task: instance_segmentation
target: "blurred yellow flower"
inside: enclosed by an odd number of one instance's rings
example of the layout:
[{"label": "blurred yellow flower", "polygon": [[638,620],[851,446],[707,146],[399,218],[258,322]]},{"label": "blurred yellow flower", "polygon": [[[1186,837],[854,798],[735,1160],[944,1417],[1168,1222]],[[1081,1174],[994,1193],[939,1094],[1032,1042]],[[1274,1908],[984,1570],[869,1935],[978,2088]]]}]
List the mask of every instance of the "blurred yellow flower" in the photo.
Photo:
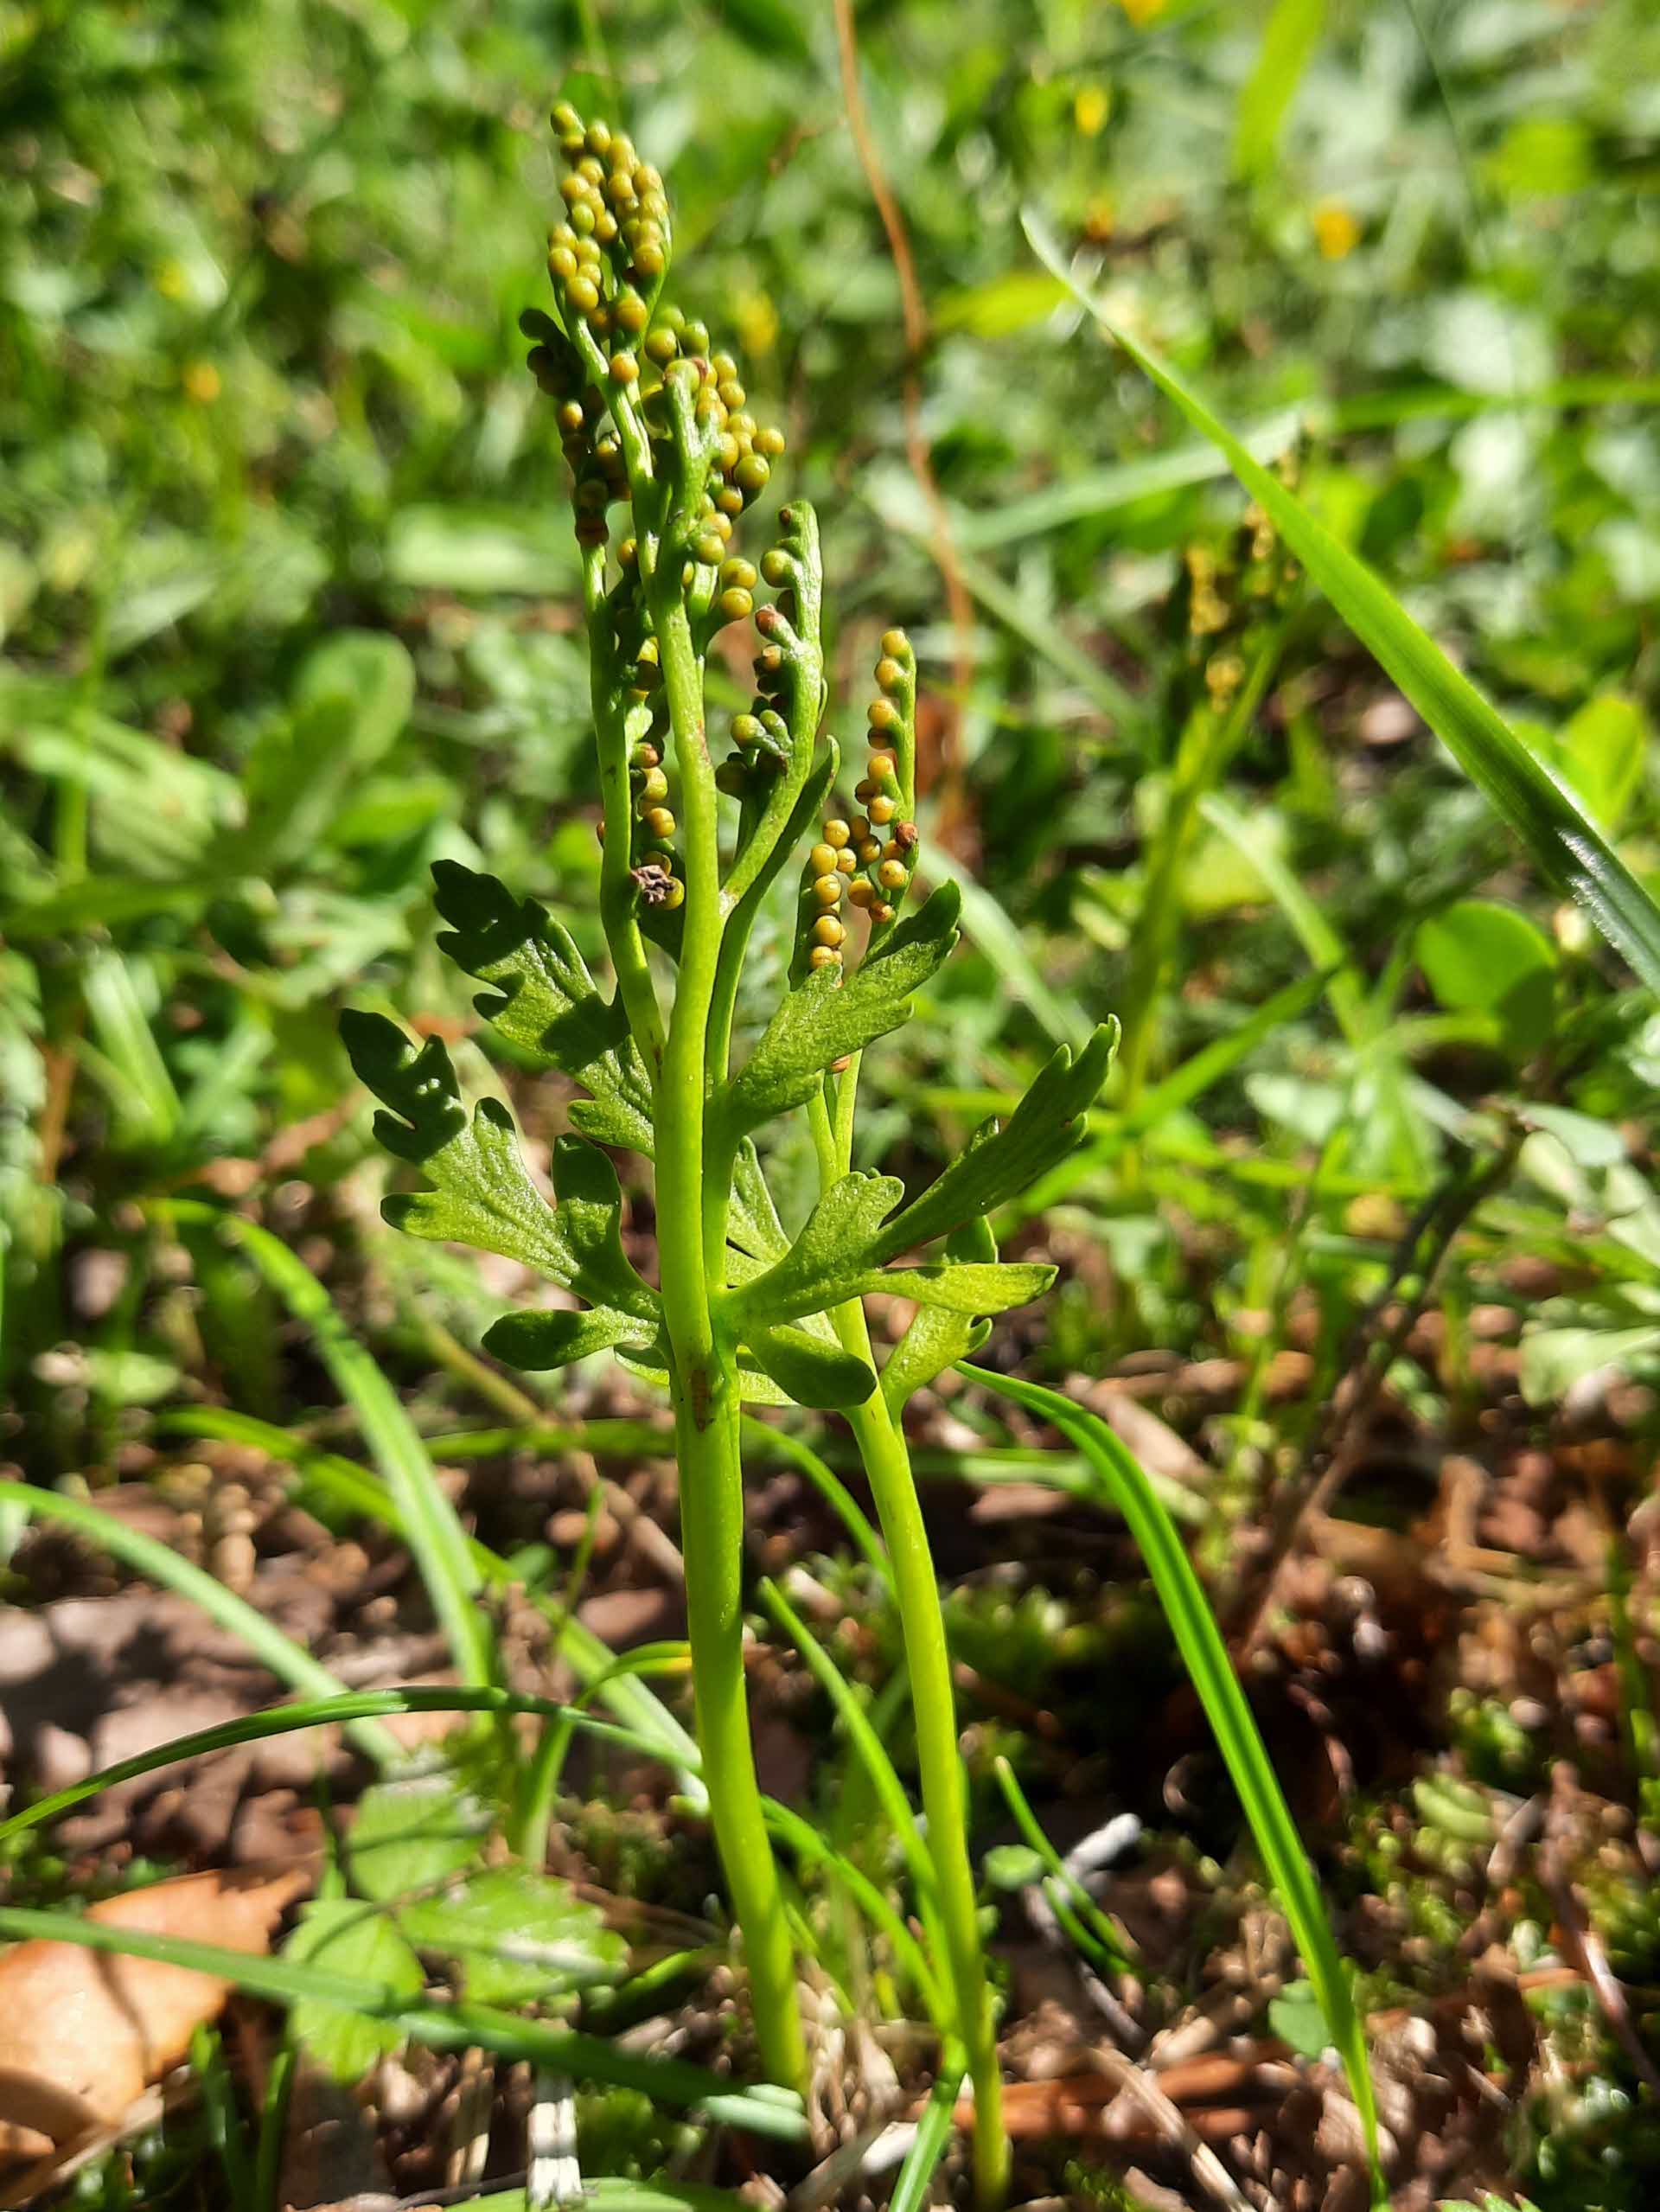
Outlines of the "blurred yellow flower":
[{"label": "blurred yellow flower", "polygon": [[766,293],[755,292],[744,295],[736,304],[735,318],[741,346],[745,354],[752,357],[771,352],[778,334],[778,320],[775,305]]},{"label": "blurred yellow flower", "polygon": [[1074,99],[1074,118],[1076,129],[1082,135],[1092,137],[1100,134],[1108,118],[1111,106],[1110,93],[1107,87],[1092,83],[1080,89]]},{"label": "blurred yellow flower", "polygon": [[1402,1234],[1406,1223],[1402,1211],[1395,1199],[1384,1192],[1365,1192],[1354,1199],[1344,1211],[1344,1225],[1350,1235],[1393,1243]]},{"label": "blurred yellow flower", "polygon": [[187,396],[199,405],[209,405],[218,399],[222,390],[222,383],[219,370],[210,362],[197,359],[187,364],[182,373],[182,382]]},{"label": "blurred yellow flower", "polygon": [[1316,207],[1312,219],[1318,248],[1324,258],[1335,260],[1343,259],[1351,252],[1362,236],[1362,227],[1352,213],[1340,203],[1327,201]]},{"label": "blurred yellow flower", "polygon": [[1119,0],[1121,8],[1133,24],[1139,28],[1149,23],[1163,11],[1167,0]]}]

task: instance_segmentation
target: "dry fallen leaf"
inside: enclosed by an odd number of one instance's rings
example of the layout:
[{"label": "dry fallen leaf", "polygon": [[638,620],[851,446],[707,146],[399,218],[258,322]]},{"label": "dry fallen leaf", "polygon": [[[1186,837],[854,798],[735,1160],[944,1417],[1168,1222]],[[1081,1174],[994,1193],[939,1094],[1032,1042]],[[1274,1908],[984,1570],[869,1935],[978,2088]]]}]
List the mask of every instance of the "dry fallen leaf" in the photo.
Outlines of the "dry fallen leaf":
[{"label": "dry fallen leaf", "polygon": [[[218,1978],[147,1959],[97,1953],[71,1942],[42,1939],[25,1942],[0,1957],[0,2161],[38,2157],[87,2130],[117,2122],[145,2089],[185,2056],[194,2029],[217,2017],[231,1986]],[[310,1871],[295,1867],[277,1872],[211,1873],[163,1883],[98,1903],[86,1917],[104,1925],[183,1937],[251,1953],[264,1953],[284,1908],[311,1887]]]}]

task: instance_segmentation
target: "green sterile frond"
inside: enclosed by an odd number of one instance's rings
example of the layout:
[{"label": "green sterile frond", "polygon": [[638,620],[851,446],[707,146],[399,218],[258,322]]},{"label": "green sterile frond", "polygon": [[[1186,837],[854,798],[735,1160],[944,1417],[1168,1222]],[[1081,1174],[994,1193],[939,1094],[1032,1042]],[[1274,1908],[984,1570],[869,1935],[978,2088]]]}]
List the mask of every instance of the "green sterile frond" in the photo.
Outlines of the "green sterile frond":
[{"label": "green sterile frond", "polygon": [[876,1257],[886,1260],[934,1239],[1018,1196],[1076,1145],[1084,1133],[1086,1113],[1101,1088],[1118,1044],[1119,1029],[1115,1020],[1098,1027],[1076,1058],[1063,1045],[1040,1071],[1006,1124],[985,1123],[960,1158],[945,1169],[929,1189],[891,1220],[877,1243]]},{"label": "green sterile frond", "polygon": [[625,1346],[645,1352],[658,1344],[658,1331],[649,1323],[610,1307],[597,1307],[578,1311],[515,1311],[502,1316],[483,1333],[483,1348],[504,1363],[530,1372],[553,1370],[598,1352]]},{"label": "green sterile frond", "polygon": [[859,1279],[858,1295],[878,1291],[977,1318],[1031,1303],[1051,1288],[1058,1270],[1051,1264],[1038,1263],[1002,1263],[986,1264],[945,1260],[910,1268],[878,1268]]},{"label": "green sterile frond", "polygon": [[[920,1305],[912,1321],[884,1364],[879,1382],[890,1412],[897,1420],[909,1399],[952,1365],[981,1347],[991,1333],[991,1320],[939,1306]],[[947,1258],[972,1264],[996,1263],[999,1251],[989,1224],[980,1216],[952,1234],[946,1242]]]},{"label": "green sterile frond", "polygon": [[376,1116],[376,1137],[390,1152],[423,1170],[431,1188],[388,1196],[382,1211],[392,1224],[425,1238],[463,1243],[516,1260],[603,1308],[615,1309],[646,1332],[648,1341],[655,1330],[660,1301],[627,1259],[621,1243],[621,1192],[615,1168],[605,1154],[578,1137],[561,1138],[554,1152],[555,1205],[542,1196],[525,1167],[511,1116],[501,1103],[486,1097],[469,1117],[447,1051],[436,1039],[416,1049],[395,1025],[377,1015],[348,1011],[342,1020],[342,1034],[358,1077],[393,1110]]},{"label": "green sterile frond", "polygon": [[730,1240],[747,1257],[764,1264],[779,1259],[789,1250],[789,1240],[781,1220],[752,1139],[745,1136],[737,1147],[727,1226]]},{"label": "green sterile frond", "polygon": [[751,1328],[744,1340],[752,1362],[795,1403],[816,1410],[839,1410],[865,1403],[876,1389],[877,1377],[865,1360],[800,1326],[786,1325]]},{"label": "green sterile frond", "polygon": [[824,1311],[849,1299],[878,1292],[911,1298],[919,1304],[976,1318],[1028,1302],[1050,1287],[1056,1270],[1046,1263],[997,1263],[993,1247],[991,1261],[949,1251],[944,1259],[902,1268],[887,1263],[893,1243],[891,1227],[882,1226],[903,1192],[897,1180],[855,1171],[839,1180],[821,1197],[792,1247],[770,1267],[741,1282],[726,1295],[721,1310],[741,1330],[760,1324],[770,1326]]},{"label": "green sterile frond", "polygon": [[833,1184],[814,1206],[799,1237],[776,1264],[731,1293],[731,1308],[734,1314],[774,1320],[824,1310],[851,1294],[845,1285],[868,1271],[867,1257],[879,1227],[903,1194],[903,1186],[897,1179],[855,1171]]},{"label": "green sterile frond", "polygon": [[536,1189],[522,1161],[510,1115],[497,1100],[483,1099],[469,1119],[448,1052],[436,1038],[416,1049],[394,1024],[377,1015],[349,1010],[342,1016],[342,1036],[359,1078],[393,1111],[376,1114],[375,1137],[390,1153],[423,1169],[432,1186],[422,1192],[388,1196],[381,1211],[393,1225],[425,1238],[463,1243],[523,1263],[550,1279],[570,1286],[577,1263],[556,1211]]},{"label": "green sterile frond", "polygon": [[[784,1410],[798,1403],[790,1392],[763,1371],[746,1352],[739,1352],[733,1376],[740,1404]],[[666,1392],[670,1387],[666,1357],[660,1352],[635,1354],[619,1346],[616,1355],[622,1367],[637,1379]]]},{"label": "green sterile frond", "polygon": [[[568,1116],[576,1130],[596,1143],[654,1154],[648,1073],[620,1003],[602,994],[568,932],[534,900],[516,898],[497,878],[450,861],[438,861],[433,869],[439,911],[452,926],[438,938],[439,947],[467,973],[495,987],[474,1001],[478,1011],[514,1050],[544,1067],[553,1067],[584,1086],[591,1096],[571,1103]],[[758,1257],[776,1259],[788,1245],[751,1141],[746,1139],[737,1148],[730,1226],[735,1241]]]},{"label": "green sterile frond", "polygon": [[476,1000],[477,1010],[510,1045],[543,1067],[555,1068],[587,1089],[591,1097],[571,1109],[573,1123],[595,1140],[650,1154],[650,1083],[620,1001],[603,998],[568,932],[533,900],[516,898],[496,878],[444,860],[433,866],[437,907],[450,927],[438,940],[440,948],[467,973],[494,987]]},{"label": "green sterile frond", "polygon": [[571,1288],[596,1306],[613,1307],[654,1327],[661,1313],[659,1295],[644,1282],[625,1254],[621,1236],[622,1194],[616,1169],[607,1154],[579,1136],[563,1136],[555,1142],[552,1171],[559,1218],[576,1265]]},{"label": "green sterile frond", "polygon": [[910,1013],[911,995],[931,978],[956,944],[960,896],[954,885],[944,885],[845,981],[838,970],[819,969],[789,992],[765,1030],[749,1061],[713,1100],[711,1115],[734,1134],[748,1131],[811,1098],[826,1068],[904,1023]]}]

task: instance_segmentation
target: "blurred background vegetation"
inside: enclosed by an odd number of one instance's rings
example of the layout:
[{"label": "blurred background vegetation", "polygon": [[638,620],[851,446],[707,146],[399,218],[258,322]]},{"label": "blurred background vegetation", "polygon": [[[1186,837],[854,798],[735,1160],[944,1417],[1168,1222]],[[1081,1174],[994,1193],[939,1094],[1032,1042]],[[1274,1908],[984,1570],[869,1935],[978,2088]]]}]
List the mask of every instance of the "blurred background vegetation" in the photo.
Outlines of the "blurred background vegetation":
[{"label": "blurred background vegetation", "polygon": [[[1660,31],[1644,6],[1523,0],[1274,10],[1188,5],[866,5],[857,25],[874,144],[900,200],[929,324],[919,400],[970,624],[953,635],[929,513],[906,457],[904,323],[892,256],[847,131],[830,13],[759,0],[730,7],[81,4],[4,10],[0,753],[7,782],[0,892],[5,932],[3,1160],[13,1376],[26,1397],[40,1353],[75,1339],[88,1397],[51,1387],[35,1450],[84,1454],[80,1410],[169,1388],[137,1272],[88,1327],[57,1260],[130,1197],[261,1148],[343,1096],[334,1012],[348,989],[418,1015],[465,1012],[432,951],[427,862],[453,851],[579,910],[593,901],[584,674],[556,444],[520,359],[551,191],[548,88],[591,65],[673,182],[686,304],[737,337],[751,382],[792,432],[791,482],[823,507],[840,673],[851,678],[882,622],[911,624],[961,772],[960,852],[980,885],[978,956],[960,962],[910,1065],[888,1059],[889,1136],[915,1126],[916,1087],[998,1091],[1013,1057],[1114,1006],[1141,1016],[1131,1049],[1156,1072],[1308,969],[1306,934],[1223,829],[1189,835],[1174,873],[1175,930],[1158,975],[1126,981],[1196,672],[1180,580],[1191,541],[1226,548],[1238,496],[1031,258],[1018,218],[1030,202],[1094,260],[1113,306],[1275,449],[1303,430],[1302,487],[1514,714],[1628,760],[1660,566],[1652,406],[1660,238],[1638,213],[1653,186]],[[1245,1139],[1261,1171],[1326,1134],[1357,1058],[1396,1103],[1345,1130],[1346,1169],[1379,1192],[1422,1186],[1450,1134],[1412,1085],[1428,1049],[1400,1024],[1409,926],[1506,863],[1504,834],[1318,604],[1295,611],[1225,790],[1359,963],[1396,969],[1364,1038],[1317,1003],[1271,1029],[1252,1082],[1210,1103],[1209,1140]],[[1113,1296],[1061,1308],[1065,1356],[1090,1361],[1223,1325],[1227,1284],[1181,1269],[1156,1176],[1103,1187]],[[1226,1216],[1281,1218],[1284,1180],[1192,1158],[1193,1203]],[[1660,1037],[1576,1071],[1592,1110],[1617,1118],[1644,1101]],[[1564,1011],[1620,1019],[1572,928]],[[1642,857],[1653,800],[1640,748],[1612,793]],[[308,1168],[326,1182],[362,1141],[361,1122],[322,1137]]]},{"label": "blurred background vegetation", "polygon": [[[1443,1456],[1599,1440],[1590,1544],[1620,1546],[1660,1433],[1660,1213],[1651,1153],[1660,1022],[1615,960],[1520,862],[1506,834],[1325,606],[1280,572],[1229,479],[1031,256],[1019,214],[1039,209],[1124,323],[1197,380],[1577,786],[1645,878],[1660,870],[1652,727],[1659,566],[1660,20],[1645,0],[1343,0],[1224,6],[1133,0],[868,0],[852,16],[871,144],[900,208],[927,330],[912,344],[892,246],[848,122],[837,23],[829,6],[618,0],[4,0],[0,21],[0,1173],[7,1453],[36,1481],[144,1471],[157,1414],[201,1399],[290,1422],[324,1390],[237,1262],[165,1227],[151,1202],[188,1191],[256,1209],[328,1280],[403,1389],[436,1421],[477,1389],[467,1354],[505,1295],[458,1261],[399,1252],[373,1206],[385,1174],[335,1031],[348,1001],[466,1038],[467,989],[435,952],[429,863],[452,853],[558,905],[593,951],[597,851],[575,568],[557,439],[522,360],[554,183],[546,110],[571,72],[667,173],[677,214],[677,297],[735,342],[762,412],[791,437],[779,483],[820,502],[844,730],[883,625],[904,622],[921,659],[935,777],[929,865],[964,879],[970,941],[916,1024],[867,1071],[866,1156],[921,1174],[1063,1040],[1117,1009],[1129,1046],[1086,1151],[1050,1180],[1046,1224],[1004,1224],[1063,1263],[1056,1299],[1000,1327],[992,1356],[1044,1379],[1138,1378],[1205,1461],[1187,1510],[1213,1570],[1330,1446],[1329,1405],[1391,1298],[1377,1381],[1407,1442],[1347,1507],[1400,1531],[1433,1499]],[[1565,1745],[1636,1805],[1651,1740],[1561,1710],[1528,1736],[1471,1684],[1422,1714],[1423,1755],[1525,1792]],[[971,1587],[957,1607],[976,1665],[1049,1697],[1066,1647],[1044,1610],[991,1614]],[[1625,1723],[1647,1695],[1646,1644],[1620,1675]],[[606,1410],[615,1383],[579,1380],[565,1410]],[[520,1090],[533,1135],[558,1127],[556,1101]],[[1561,1488],[1530,1554],[1549,1563]],[[512,1080],[468,1048],[469,1082]]]}]

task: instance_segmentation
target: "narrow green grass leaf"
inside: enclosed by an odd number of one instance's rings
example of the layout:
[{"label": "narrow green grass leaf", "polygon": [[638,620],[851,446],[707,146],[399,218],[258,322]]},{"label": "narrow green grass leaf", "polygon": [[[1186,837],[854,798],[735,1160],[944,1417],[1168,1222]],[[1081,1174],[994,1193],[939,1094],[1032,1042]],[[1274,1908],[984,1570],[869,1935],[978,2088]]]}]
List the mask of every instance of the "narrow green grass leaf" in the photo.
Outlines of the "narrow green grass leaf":
[{"label": "narrow green grass leaf", "polygon": [[511,2059],[523,2059],[571,2077],[635,2089],[666,2104],[698,2108],[709,2116],[787,2140],[801,2139],[807,2132],[797,2100],[777,2089],[735,2088],[729,2080],[677,2059],[642,2057],[600,2038],[488,2008],[458,2003],[439,2006],[405,2001],[398,1990],[375,1981],[329,1972],[290,1959],[261,1957],[218,1946],[86,1921],[72,1914],[0,1906],[0,1936],[68,1942],[108,1954],[144,1958],[215,1977],[251,1993],[284,2004],[318,2003],[383,2020],[412,2041],[443,2049],[485,2049]]},{"label": "narrow green grass leaf", "polygon": [[1246,448],[1169,368],[1108,319],[1100,306],[1072,278],[1044,223],[1030,211],[1024,219],[1027,234],[1040,259],[1069,284],[1076,297],[1190,423],[1214,442],[1322,591],[1516,835],[1542,873],[1583,905],[1597,925],[1650,989],[1660,993],[1660,909],[1613,849],[1576,796],[1552,774],[1409,615],[1376,573],[1328,531]]},{"label": "narrow green grass leaf", "polygon": [[[220,1627],[239,1638],[262,1664],[290,1687],[325,1701],[348,1697],[348,1686],[251,1605],[173,1550],[85,1501],[20,1482],[0,1481],[0,1506],[29,1516],[58,1521],[148,1578],[191,1601]],[[362,1717],[352,1729],[360,1747],[382,1767],[405,1756],[395,1737]]]},{"label": "narrow green grass leaf", "polygon": [[[953,536],[957,547],[984,550],[1028,537],[1038,536],[1082,520],[1095,520],[1141,502],[1208,483],[1228,473],[1228,464],[1208,443],[1196,443],[1165,453],[1112,463],[1094,470],[1068,476],[1037,492],[986,510],[953,509]],[[1294,444],[1306,419],[1302,409],[1287,409],[1263,419],[1243,433],[1248,448],[1261,459],[1271,460]]]},{"label": "narrow green grass leaf", "polygon": [[[538,1593],[527,1595],[555,1629],[557,1651],[649,1752],[678,1770],[683,1792],[700,1804],[703,1795],[697,1748],[689,1734],[644,1684],[618,1672],[616,1657],[597,1636],[560,1604]],[[316,1449],[278,1426],[218,1409],[195,1408],[166,1415],[160,1425],[176,1432],[222,1437],[254,1446],[290,1464],[338,1504],[396,1532],[402,1527],[393,1496],[367,1470],[337,1454]],[[437,1439],[425,1448],[435,1458],[483,1456],[523,1446],[550,1451],[574,1448],[610,1449],[626,1454],[667,1448],[665,1438],[645,1423],[619,1422],[601,1443],[596,1423],[581,1429],[481,1430]],[[510,1563],[474,1538],[469,1550],[484,1581],[499,1589],[520,1582]],[[498,1710],[482,1704],[471,1710]]]},{"label": "narrow green grass leaf", "polygon": [[[485,1712],[500,1715],[531,1715],[571,1726],[635,1753],[661,1760],[663,1748],[646,1734],[598,1719],[579,1708],[495,1689],[413,1685],[378,1691],[339,1692],[220,1723],[181,1736],[80,1779],[15,1812],[0,1824],[0,1843],[49,1822],[95,1794],[177,1763],[240,1745],[316,1727],[418,1712]],[[405,1755],[388,1735],[386,1741],[399,1758]]]},{"label": "narrow green grass leaf", "polygon": [[251,2204],[253,2182],[248,2158],[246,2136],[237,2107],[235,2090],[224,2055],[221,2039],[215,2030],[199,2025],[192,2036],[188,2061],[201,2087],[203,2113],[209,2140],[218,2156],[233,2205]]},{"label": "narrow green grass leaf", "polygon": [[[1446,385],[1421,385],[1353,395],[1331,404],[1316,398],[1261,419],[1239,433],[1248,452],[1265,463],[1291,448],[1305,428],[1314,436],[1394,427],[1402,422],[1440,419],[1455,422],[1510,408],[1559,412],[1606,406],[1652,406],[1660,400],[1660,379],[1590,376],[1560,380],[1519,393],[1473,393]],[[986,510],[951,509],[953,536],[959,551],[982,551],[1114,513],[1138,502],[1206,483],[1229,473],[1229,463],[1207,441],[1072,474],[1031,494]]]},{"label": "narrow green grass leaf", "polygon": [[195,1202],[175,1201],[165,1209],[170,1219],[227,1236],[245,1251],[297,1319],[310,1327],[335,1382],[354,1411],[397,1509],[399,1529],[413,1556],[458,1670],[469,1685],[489,1685],[496,1678],[493,1640],[487,1619],[476,1601],[483,1577],[460,1521],[438,1483],[431,1459],[401,1403],[371,1355],[353,1339],[322,1284],[282,1242],[252,1222]]},{"label": "narrow green grass leaf", "polygon": [[1012,1001],[1030,1013],[1054,1042],[1081,1052],[1088,1044],[1093,1027],[1070,994],[1053,988],[1029,950],[1024,936],[996,898],[940,841],[925,837],[926,867],[931,879],[953,881],[961,898],[964,933],[973,949],[984,956]]},{"label": "narrow green grass leaf", "polygon": [[993,1763],[997,1780],[1021,1834],[1047,1870],[1050,1877],[1065,1891],[1082,1932],[1092,1939],[1089,1947],[1117,1971],[1133,1971],[1133,1964],[1126,1949],[1123,1936],[1100,1908],[1089,1893],[1068,1870],[1031,1810],[1007,1757],[999,1754]]},{"label": "narrow green grass leaf", "polygon": [[918,1824],[900,1778],[857,1695],[774,1582],[768,1578],[758,1586],[763,1601],[793,1641],[813,1677],[829,1698],[869,1776],[885,1817],[895,1832],[920,1895],[931,1902],[935,1889],[934,1870]]},{"label": "narrow green grass leaf", "polygon": [[919,2212],[928,2201],[931,2183],[947,2149],[953,2130],[955,2103],[965,2085],[965,2062],[961,2047],[952,2042],[942,2053],[940,2068],[915,2135],[902,2164],[890,2202],[889,2212]]},{"label": "narrow green grass leaf", "polygon": [[1048,1421],[1079,1451],[1097,1479],[1099,1499],[1121,1512],[1147,1568],[1185,1666],[1203,1704],[1317,1995],[1363,2124],[1376,2184],[1378,2172],[1376,2110],[1363,2033],[1347,1970],[1334,1941],[1313,1870],[1198,1579],[1173,1525],[1139,1462],[1104,1421],[1054,1390],[964,1364],[958,1371]]},{"label": "narrow green grass leaf", "polygon": [[1241,853],[1288,921],[1312,963],[1328,976],[1331,1007],[1349,1044],[1358,1052],[1374,1039],[1381,1020],[1368,1006],[1359,971],[1327,916],[1261,829],[1260,822],[1215,793],[1206,793],[1199,802],[1200,815]]},{"label": "narrow green grass leaf", "polygon": [[[213,1752],[312,1728],[406,1713],[455,1711],[533,1717],[642,1755],[674,1765],[686,1754],[696,1766],[697,1748],[598,1718],[584,1708],[497,1689],[410,1685],[376,1691],[351,1691],[278,1708],[198,1730],[96,1772],[22,1809],[0,1824],[0,1844],[49,1822],[105,1790]],[[812,1825],[785,1806],[766,1799],[763,1810],[769,1825],[805,1862],[830,1869],[887,1938],[934,2016],[940,2017],[938,1985],[917,1941],[884,1896],[858,1867],[831,1846]]]},{"label": "narrow green grass leaf", "polygon": [[813,1678],[828,1697],[872,1784],[883,1814],[900,1844],[916,1892],[930,1958],[935,1961],[948,1957],[939,1919],[936,1882],[932,1859],[903,1784],[876,1729],[852,1689],[770,1579],[759,1585],[763,1601],[795,1643]]},{"label": "narrow green grass leaf", "polygon": [[1325,0],[1276,0],[1267,21],[1257,60],[1238,99],[1235,165],[1241,175],[1252,177],[1263,176],[1274,160],[1286,117],[1325,29]]},{"label": "narrow green grass leaf", "polygon": [[299,2055],[290,2046],[280,2047],[271,2054],[260,2112],[252,2202],[253,2212],[278,2212],[283,2200],[278,2196],[290,2095]]},{"label": "narrow green grass leaf", "polygon": [[822,1865],[833,1873],[872,1923],[886,1935],[896,1956],[905,1967],[931,2018],[941,2026],[947,2024],[948,2015],[938,1981],[920,1944],[885,1894],[854,1863],[833,1847],[810,1822],[775,1800],[763,1799],[763,1816],[769,1829],[808,1864]]}]

